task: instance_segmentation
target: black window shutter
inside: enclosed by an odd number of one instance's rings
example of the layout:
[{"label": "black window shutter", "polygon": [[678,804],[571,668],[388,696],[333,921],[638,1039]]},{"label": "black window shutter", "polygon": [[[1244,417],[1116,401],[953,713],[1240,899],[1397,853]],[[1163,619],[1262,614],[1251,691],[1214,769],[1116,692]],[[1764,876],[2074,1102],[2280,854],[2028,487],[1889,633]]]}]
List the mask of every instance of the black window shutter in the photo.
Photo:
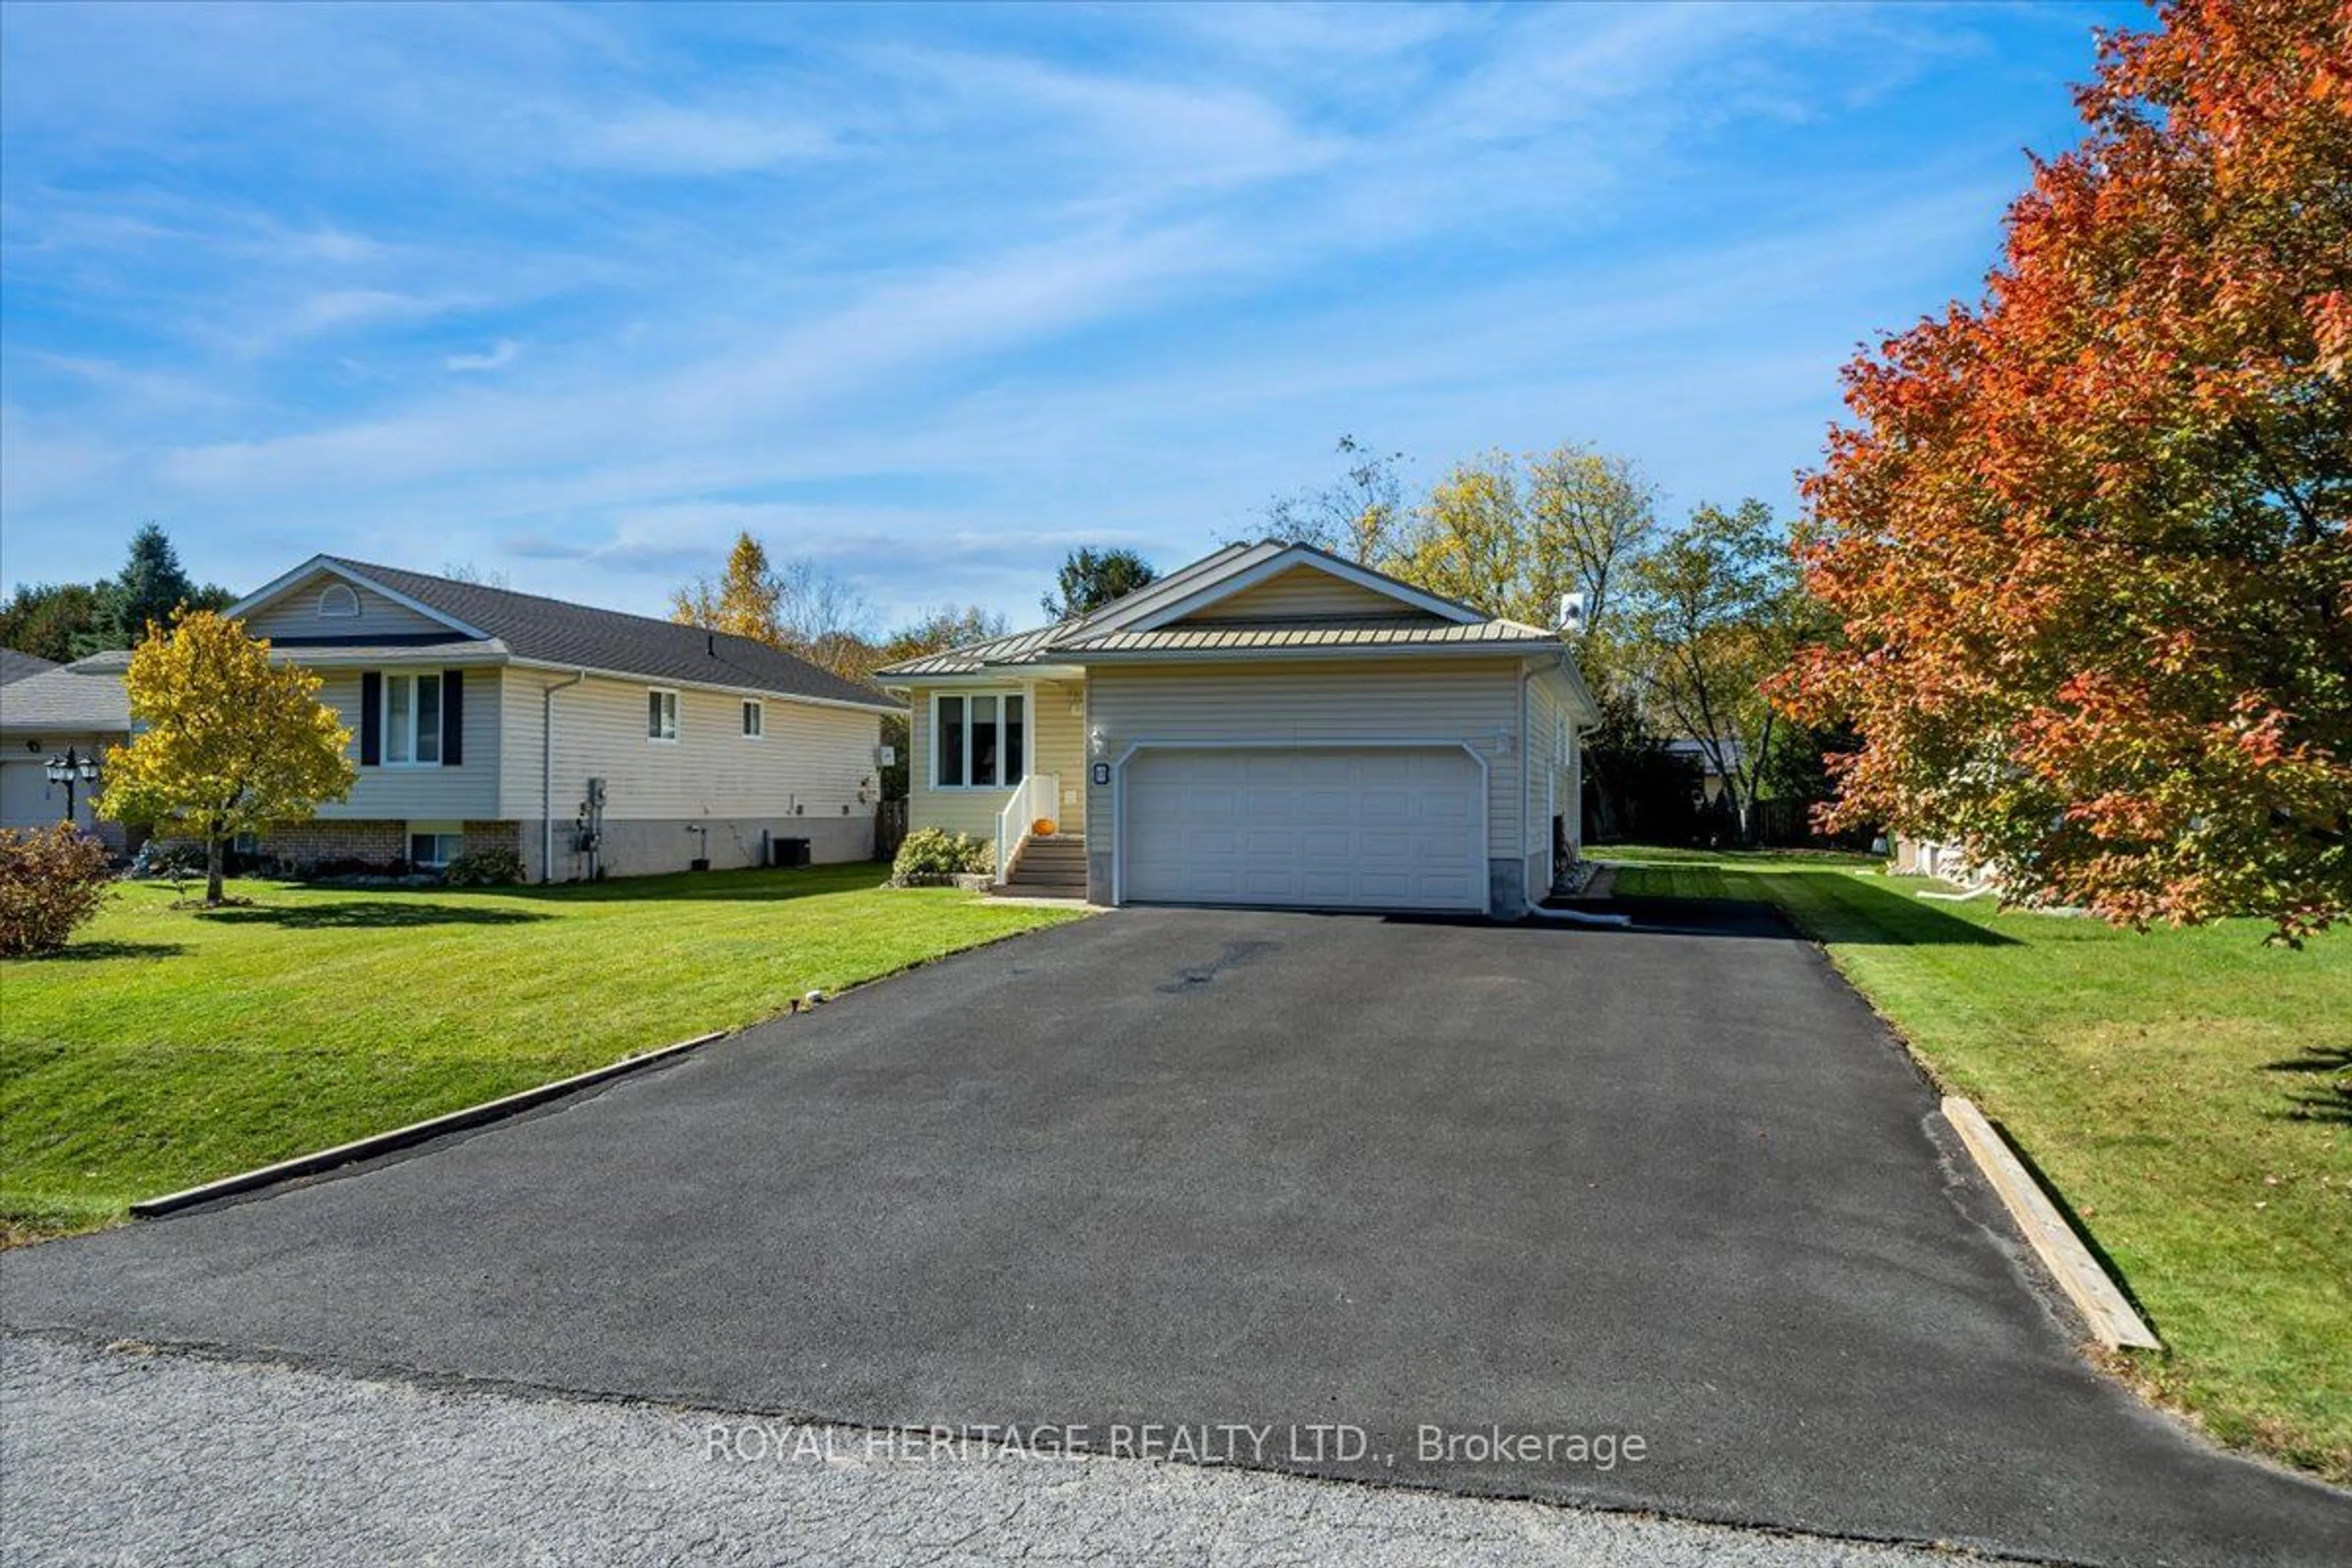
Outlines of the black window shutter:
[{"label": "black window shutter", "polygon": [[441,700],[441,766],[455,766],[463,763],[462,750],[464,672],[458,668],[443,671]]},{"label": "black window shutter", "polygon": [[362,765],[373,766],[381,764],[383,696],[383,677],[379,671],[362,672],[360,733],[361,747],[360,759]]}]

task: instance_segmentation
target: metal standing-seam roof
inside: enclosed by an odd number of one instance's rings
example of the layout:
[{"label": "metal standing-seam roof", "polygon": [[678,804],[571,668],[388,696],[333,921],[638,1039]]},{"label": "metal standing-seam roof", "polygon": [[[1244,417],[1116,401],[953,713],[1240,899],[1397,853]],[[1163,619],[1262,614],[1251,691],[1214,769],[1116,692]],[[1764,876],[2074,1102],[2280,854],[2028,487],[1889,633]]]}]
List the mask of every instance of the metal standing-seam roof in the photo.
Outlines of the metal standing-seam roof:
[{"label": "metal standing-seam roof", "polygon": [[1384,580],[1410,602],[1432,603],[1423,591],[1351,564],[1312,547],[1272,541],[1228,546],[1091,613],[1042,628],[908,659],[883,668],[877,678],[891,682],[1151,653],[1302,652],[1559,645],[1559,634],[1514,621],[1486,617],[1452,601],[1435,600],[1440,608],[1463,617],[1458,622],[1439,615],[1369,617],[1297,617],[1192,623],[1131,629],[1227,578],[1320,558],[1337,571]]},{"label": "metal standing-seam roof", "polygon": [[1556,645],[1558,635],[1522,624],[1500,619],[1471,623],[1434,625],[1391,619],[1307,618],[1179,626],[1146,631],[1114,631],[1062,644],[1067,652],[1095,654],[1193,651],[1215,652],[1319,648],[1388,648],[1528,643]]}]

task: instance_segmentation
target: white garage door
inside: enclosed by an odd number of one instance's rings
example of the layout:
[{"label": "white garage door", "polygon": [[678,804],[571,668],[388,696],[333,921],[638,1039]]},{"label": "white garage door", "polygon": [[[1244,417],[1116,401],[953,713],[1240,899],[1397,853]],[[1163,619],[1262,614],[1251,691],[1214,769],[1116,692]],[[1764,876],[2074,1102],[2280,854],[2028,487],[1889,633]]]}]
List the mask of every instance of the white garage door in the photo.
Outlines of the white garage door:
[{"label": "white garage door", "polygon": [[1480,837],[1480,769],[1462,749],[1146,749],[1126,764],[1122,893],[1129,900],[1451,910],[1485,909],[1485,859]]},{"label": "white garage door", "polygon": [[[14,828],[47,827],[61,820],[65,814],[66,793],[63,785],[50,785],[46,775],[46,758],[12,760],[0,763],[0,826]],[[87,785],[75,790],[75,816],[78,823],[87,828],[90,826]]]}]

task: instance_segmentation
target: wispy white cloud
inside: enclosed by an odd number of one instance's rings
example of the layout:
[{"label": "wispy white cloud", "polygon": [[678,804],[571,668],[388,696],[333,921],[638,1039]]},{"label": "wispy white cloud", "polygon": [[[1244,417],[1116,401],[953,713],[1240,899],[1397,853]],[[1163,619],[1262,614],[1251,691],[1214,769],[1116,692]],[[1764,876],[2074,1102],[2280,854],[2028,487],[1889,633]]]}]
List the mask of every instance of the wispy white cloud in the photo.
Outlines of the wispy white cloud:
[{"label": "wispy white cloud", "polygon": [[453,373],[488,373],[502,369],[514,362],[522,351],[515,340],[503,338],[497,341],[491,349],[485,353],[455,354],[446,357],[443,363],[446,369]]},{"label": "wispy white cloud", "polygon": [[1425,455],[1584,435],[1624,444],[1676,483],[1766,489],[1810,458],[1842,346],[1973,280],[2014,148],[2064,125],[2056,83],[2082,59],[2044,17],[2020,32],[2032,57],[1969,49],[2003,14],[1756,7],[1236,7],[1021,13],[549,10],[215,8],[173,13],[0,7],[0,281],[6,285],[8,572],[89,575],[81,555],[125,518],[161,516],[204,570],[231,581],[283,568],[276,554],[331,545],[400,559],[529,562],[517,581],[656,609],[663,581],[749,525],[839,561],[885,605],[975,595],[1025,611],[1032,582],[1066,543],[1118,538],[1171,555],[1241,525],[1265,496],[1305,482],[1342,428]]}]

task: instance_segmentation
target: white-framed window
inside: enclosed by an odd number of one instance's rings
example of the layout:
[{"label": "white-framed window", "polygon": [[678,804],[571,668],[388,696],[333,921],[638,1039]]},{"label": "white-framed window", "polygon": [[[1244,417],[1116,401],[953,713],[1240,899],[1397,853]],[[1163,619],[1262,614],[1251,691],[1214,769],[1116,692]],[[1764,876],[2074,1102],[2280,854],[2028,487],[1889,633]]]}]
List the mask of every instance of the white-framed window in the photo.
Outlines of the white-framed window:
[{"label": "white-framed window", "polygon": [[679,700],[677,691],[663,689],[647,689],[647,704],[646,732],[649,742],[674,742],[678,740]]},{"label": "white-framed window", "polygon": [[764,705],[761,700],[747,699],[741,701],[741,733],[745,738],[759,739],[764,735]]},{"label": "white-framed window", "polygon": [[933,694],[930,784],[935,789],[1001,789],[1017,786],[1024,776],[1027,715],[1025,698],[1018,691],[973,691]]},{"label": "white-framed window", "polygon": [[453,822],[410,822],[408,826],[408,858],[413,866],[422,868],[442,868],[464,850],[462,824]]},{"label": "white-framed window", "polygon": [[441,758],[442,678],[438,673],[404,674],[388,673],[383,677],[383,758],[386,765],[438,765]]},{"label": "white-framed window", "polygon": [[355,590],[349,584],[337,583],[327,585],[320,594],[317,613],[320,618],[355,618],[361,615],[361,604]]}]

